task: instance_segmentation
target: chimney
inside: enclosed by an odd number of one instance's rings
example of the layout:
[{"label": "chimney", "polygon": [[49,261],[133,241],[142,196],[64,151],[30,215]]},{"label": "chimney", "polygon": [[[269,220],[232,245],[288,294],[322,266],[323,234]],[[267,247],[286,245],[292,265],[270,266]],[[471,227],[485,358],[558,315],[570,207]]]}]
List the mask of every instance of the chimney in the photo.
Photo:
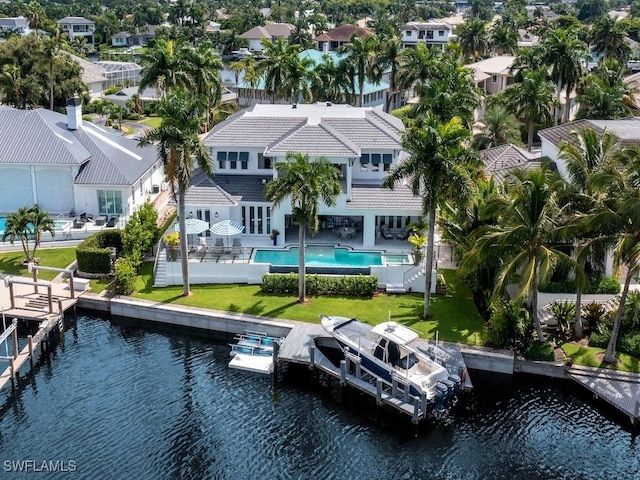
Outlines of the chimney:
[{"label": "chimney", "polygon": [[69,130],[76,130],[81,127],[82,121],[82,105],[79,97],[74,97],[67,100],[66,106],[67,116],[67,125]]}]

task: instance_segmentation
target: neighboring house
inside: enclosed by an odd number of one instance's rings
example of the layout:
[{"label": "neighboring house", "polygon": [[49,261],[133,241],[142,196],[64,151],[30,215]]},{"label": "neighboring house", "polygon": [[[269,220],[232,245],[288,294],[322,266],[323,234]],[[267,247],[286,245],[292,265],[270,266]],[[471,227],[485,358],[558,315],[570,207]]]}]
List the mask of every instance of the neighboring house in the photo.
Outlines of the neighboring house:
[{"label": "neighboring house", "polygon": [[217,32],[221,30],[221,23],[220,23],[213,21],[209,21],[205,27],[204,33],[212,33]]},{"label": "neighboring house", "polygon": [[[253,88],[240,77],[237,90],[238,94],[238,102],[240,106],[248,106],[260,103],[271,103],[272,99],[272,95],[266,92],[263,79]],[[364,86],[364,106],[367,107],[383,108],[385,104],[385,99],[390,87],[383,75],[383,80],[379,83],[375,84],[366,79]],[[299,54],[300,58],[307,58],[313,61],[313,68],[318,65],[324,63],[324,55],[328,55],[338,62],[345,56],[334,52],[326,53],[311,49],[303,51]],[[355,93],[354,101],[358,101],[359,97],[359,93],[358,77],[356,76],[354,81]],[[290,98],[285,99],[276,99],[276,103],[290,103]],[[344,102],[346,103],[346,94],[352,95],[352,92],[345,92]],[[298,101],[303,103],[303,99],[299,98]]]},{"label": "neighboring house", "polygon": [[72,41],[78,37],[84,37],[90,49],[95,49],[94,40],[95,24],[94,22],[83,17],[66,17],[58,21],[62,28],[63,32],[67,34],[68,38]]},{"label": "neighboring house", "polygon": [[398,233],[421,216],[422,206],[421,198],[414,197],[408,185],[400,184],[393,190],[382,188],[382,182],[391,167],[401,161],[406,154],[401,148],[401,137],[404,127],[399,119],[375,109],[326,104],[300,105],[275,105],[259,104],[239,112],[215,127],[203,140],[214,161],[216,174],[212,181],[202,176],[194,178],[193,186],[187,191],[187,211],[197,212],[197,217],[205,219],[228,218],[245,226],[244,236],[268,238],[272,228],[284,233],[284,242],[293,243],[297,242],[297,228],[286,230],[293,225],[290,206],[287,202],[277,209],[273,209],[271,203],[263,194],[264,186],[278,173],[272,166],[286,158],[288,152],[300,152],[314,159],[325,156],[340,173],[342,192],[335,207],[320,206],[321,231],[329,231],[347,221],[354,227],[364,247],[374,247],[381,239],[381,226]]},{"label": "neighboring house", "polygon": [[524,149],[511,144],[506,144],[483,150],[478,152],[483,161],[486,173],[502,183],[509,173],[519,168],[530,169],[540,168],[541,163],[539,154],[533,154]]},{"label": "neighboring house", "polygon": [[601,134],[605,129],[617,139],[622,145],[640,145],[640,117],[629,117],[629,118],[613,120],[594,120],[584,119],[541,130],[538,133],[542,143],[541,155],[548,157],[556,163],[559,172],[564,178],[568,178],[567,168],[565,162],[559,159],[559,150],[562,143],[573,141],[573,137],[571,132],[580,130],[584,128],[590,128]]},{"label": "neighboring house", "polygon": [[468,65],[466,66],[474,70],[474,77],[479,88],[487,95],[492,95],[504,91],[508,86],[514,82],[514,78],[515,72],[510,71],[516,58],[514,56],[500,55],[492,57]]},{"label": "neighboring house", "polygon": [[106,78],[105,89],[111,86],[116,86],[127,85],[134,86],[140,83],[142,67],[138,64],[133,62],[103,61],[99,61],[94,64],[103,70],[103,74]]},{"label": "neighboring house", "polygon": [[75,62],[79,64],[82,70],[81,77],[83,83],[87,86],[88,92],[93,98],[100,96],[105,88],[108,80],[103,69],[101,67],[94,63],[72,54],[68,53],[69,57]]},{"label": "neighboring house", "polygon": [[521,48],[531,48],[537,46],[540,42],[540,37],[525,29],[518,29],[518,40],[517,45]]},{"label": "neighboring house", "polygon": [[352,36],[356,35],[360,37],[372,35],[373,33],[368,29],[354,25],[346,24],[317,36],[315,40],[317,50],[323,52],[336,52],[343,45],[349,43]]},{"label": "neighboring house", "polygon": [[111,39],[112,46],[117,47],[130,47],[139,45],[144,47],[151,39],[155,38],[155,31],[158,26],[152,25],[148,25],[145,29],[139,30],[135,33],[127,32],[119,32],[112,36]]},{"label": "neighboring house", "polygon": [[288,23],[272,23],[262,26],[257,26],[240,35],[239,38],[248,40],[249,44],[249,51],[254,52],[262,52],[263,47],[261,41],[264,39],[272,40],[278,38],[287,39],[295,29],[295,27]]},{"label": "neighboring house", "polygon": [[[147,87],[141,94],[138,87],[134,86],[121,89],[121,90],[114,94],[104,95],[103,98],[115,104],[128,109],[128,103],[134,95],[139,95],[141,104],[143,111],[151,102],[160,101],[160,96],[157,90],[152,87]],[[221,103],[237,103],[237,95],[226,88],[223,88],[221,99]]]},{"label": "neighboring house", "polygon": [[443,51],[446,44],[452,36],[453,30],[452,26],[441,22],[409,22],[401,28],[402,38],[402,45],[405,47],[415,47],[417,44],[422,43],[429,47],[434,47]]},{"label": "neighboring house", "polygon": [[144,204],[164,178],[162,163],[158,160],[156,146],[139,148],[135,140],[128,139],[82,120],[82,105],[77,97],[67,102],[67,115],[45,109],[23,110],[0,106],[0,204],[4,213],[37,204],[52,215],[86,212],[95,216],[119,216],[125,219]]},{"label": "neighboring house", "polygon": [[22,36],[26,36],[32,31],[29,24],[29,20],[24,17],[20,16],[18,17],[14,17],[0,18],[0,31],[7,32],[14,32]]}]

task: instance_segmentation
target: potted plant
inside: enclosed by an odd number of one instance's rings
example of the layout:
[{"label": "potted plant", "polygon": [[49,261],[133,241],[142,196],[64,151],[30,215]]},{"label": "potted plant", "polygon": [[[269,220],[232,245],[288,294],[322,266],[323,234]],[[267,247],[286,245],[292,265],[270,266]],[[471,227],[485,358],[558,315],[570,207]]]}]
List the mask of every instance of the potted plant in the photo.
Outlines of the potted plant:
[{"label": "potted plant", "polygon": [[177,261],[177,254],[180,242],[180,237],[179,232],[173,232],[168,234],[164,237],[165,243],[169,249],[169,253],[171,261]]},{"label": "potted plant", "polygon": [[424,250],[428,240],[426,236],[417,233],[413,233],[415,234],[410,235],[408,239],[409,243],[413,246],[414,264],[418,265],[421,263]]},{"label": "potted plant", "polygon": [[447,287],[443,274],[438,274],[436,277],[436,294],[439,295],[446,295],[447,293]]},{"label": "potted plant", "polygon": [[277,245],[277,237],[279,236],[280,232],[276,229],[272,229],[270,238],[273,240],[273,244],[274,246]]}]

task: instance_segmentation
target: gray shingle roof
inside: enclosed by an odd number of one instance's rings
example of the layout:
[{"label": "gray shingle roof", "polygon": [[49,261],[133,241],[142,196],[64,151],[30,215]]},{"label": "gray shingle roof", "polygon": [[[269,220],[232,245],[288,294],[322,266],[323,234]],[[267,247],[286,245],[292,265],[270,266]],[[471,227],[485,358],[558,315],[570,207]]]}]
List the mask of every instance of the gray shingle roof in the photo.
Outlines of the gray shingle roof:
[{"label": "gray shingle roof", "polygon": [[65,17],[57,21],[60,24],[95,24],[96,23],[84,17]]},{"label": "gray shingle roof", "polygon": [[216,175],[213,180],[207,178],[202,176],[192,183],[196,187],[219,187],[226,195],[222,194],[221,198],[215,197],[222,203],[212,202],[213,205],[227,205],[231,201],[237,203],[241,200],[244,202],[268,202],[264,195],[265,185],[272,177],[261,175]]},{"label": "gray shingle roof", "polygon": [[353,184],[351,190],[351,201],[347,203],[347,209],[374,209],[377,211],[383,211],[386,209],[398,210],[396,209],[422,209],[422,203],[420,198],[414,196],[408,186],[401,184],[397,185],[393,190],[385,188],[379,185]]},{"label": "gray shingle roof", "polygon": [[592,128],[598,133],[602,133],[605,129],[619,140],[623,144],[629,145],[636,144],[640,144],[640,117],[629,117],[629,118],[614,120],[581,120],[545,129],[539,131],[539,136],[549,141],[555,145],[559,145],[563,141],[571,141],[572,137],[571,132],[579,130],[583,128]]},{"label": "gray shingle roof", "polygon": [[298,151],[315,155],[338,156],[358,156],[362,148],[400,149],[401,134],[404,129],[401,120],[372,108],[357,108],[344,105],[336,105],[330,106],[315,104],[313,105],[299,105],[295,110],[286,105],[256,105],[250,109],[239,112],[214,128],[203,141],[205,145],[213,148],[233,146],[246,147],[264,147],[266,153],[275,154]]},{"label": "gray shingle roof", "polygon": [[69,57],[75,62],[79,64],[82,70],[81,78],[83,82],[87,85],[93,83],[104,82],[108,80],[104,75],[104,71],[102,67],[75,55],[68,53]]},{"label": "gray shingle roof", "polygon": [[29,23],[27,19],[23,17],[9,17],[5,18],[0,18],[0,27],[16,29],[20,27],[27,28],[29,27]]},{"label": "gray shingle roof", "polygon": [[199,171],[194,173],[192,185],[187,191],[185,197],[186,203],[192,205],[236,206],[242,197],[235,197],[227,192],[215,182],[215,180],[207,177]]},{"label": "gray shingle roof", "polygon": [[0,162],[5,164],[70,165],[80,166],[80,170],[73,183],[78,184],[121,185],[132,185],[157,162],[157,149],[151,146],[142,148],[137,148],[137,141],[125,138],[84,121],[81,128],[74,131],[68,130],[65,115],[44,109],[22,110],[6,107],[0,107]]},{"label": "gray shingle roof", "polygon": [[484,162],[486,173],[494,177],[502,182],[508,173],[518,168],[538,168],[541,163],[533,161],[537,156],[511,144],[507,144],[480,151],[479,153]]}]

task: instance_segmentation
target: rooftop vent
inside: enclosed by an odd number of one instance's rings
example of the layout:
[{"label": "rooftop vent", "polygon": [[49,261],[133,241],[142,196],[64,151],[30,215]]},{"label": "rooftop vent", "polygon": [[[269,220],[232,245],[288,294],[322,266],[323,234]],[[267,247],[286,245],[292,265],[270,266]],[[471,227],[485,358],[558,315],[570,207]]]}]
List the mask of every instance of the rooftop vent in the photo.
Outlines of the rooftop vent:
[{"label": "rooftop vent", "polygon": [[327,103],[326,101],[326,106],[329,107],[331,107],[332,106],[332,102],[328,101]]},{"label": "rooftop vent", "polygon": [[297,104],[295,103],[292,105],[292,109],[296,109],[297,108]]}]

